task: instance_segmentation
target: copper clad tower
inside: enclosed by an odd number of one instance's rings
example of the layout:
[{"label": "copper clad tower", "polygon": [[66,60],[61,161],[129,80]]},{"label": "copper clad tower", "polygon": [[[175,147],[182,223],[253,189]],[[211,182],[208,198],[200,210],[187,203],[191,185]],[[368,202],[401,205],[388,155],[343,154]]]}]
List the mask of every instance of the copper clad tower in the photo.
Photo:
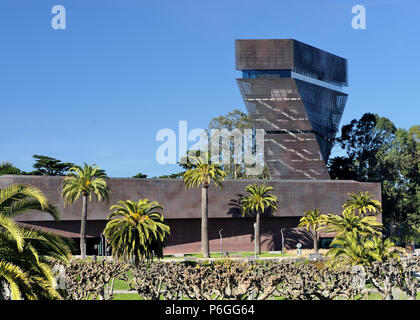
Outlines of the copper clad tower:
[{"label": "copper clad tower", "polygon": [[292,39],[274,39],[272,40],[236,40],[236,69],[242,71],[242,77],[237,82],[244,102],[253,122],[254,129],[265,129],[265,160],[273,179],[330,179],[326,165],[348,96],[342,89],[348,85],[347,68],[347,60],[314,47]]}]

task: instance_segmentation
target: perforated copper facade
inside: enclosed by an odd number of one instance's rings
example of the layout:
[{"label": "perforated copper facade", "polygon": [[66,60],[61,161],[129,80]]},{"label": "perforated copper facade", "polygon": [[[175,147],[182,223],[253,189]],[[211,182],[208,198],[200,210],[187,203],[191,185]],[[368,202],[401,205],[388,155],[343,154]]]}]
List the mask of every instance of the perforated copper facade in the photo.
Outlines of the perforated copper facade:
[{"label": "perforated copper facade", "polygon": [[[107,217],[111,212],[109,208],[118,201],[127,199],[136,200],[146,198],[160,203],[164,208],[163,212],[166,222],[170,225],[171,233],[164,253],[185,252],[199,252],[201,248],[200,238],[201,198],[201,189],[186,190],[182,179],[149,179],[109,178],[108,183],[111,190],[109,203],[104,202],[98,203],[94,201],[89,204],[88,211],[87,236],[92,240],[89,254],[96,254],[92,244],[99,243],[99,237],[108,221]],[[317,181],[305,180],[272,180],[268,183],[274,188],[273,192],[278,198],[277,212],[275,216],[263,216],[261,223],[262,250],[281,250],[281,229],[287,228],[284,233],[287,248],[296,248],[296,243],[300,242],[306,247],[311,247],[313,243],[311,236],[303,229],[297,228],[300,219],[306,210],[317,208],[322,212],[338,214],[342,212],[342,205],[348,197],[348,193],[369,191],[377,200],[381,202],[381,183],[361,183],[354,181],[321,180]],[[241,180],[224,180],[222,189],[211,186],[209,190],[209,231],[210,247],[212,251],[218,251],[220,243],[219,232],[223,228],[223,247],[225,251],[254,251],[253,238],[255,217],[244,218],[237,202],[240,197],[245,194],[244,190],[247,185],[260,182],[256,180]],[[73,205],[64,207],[64,201],[61,194],[63,177],[55,176],[0,176],[0,189],[13,184],[29,184],[40,188],[50,202],[57,207],[60,213],[60,221],[55,221],[47,214],[36,211],[29,211],[16,217],[16,221],[57,233],[77,240],[79,236],[82,201],[78,201]],[[381,221],[380,215],[377,221]]]},{"label": "perforated copper facade", "polygon": [[270,171],[271,177],[275,179],[330,179],[326,165],[347,99],[347,94],[343,92],[342,87],[347,86],[347,60],[295,40],[286,39],[276,40],[236,40],[236,69],[243,71],[243,78],[237,79],[238,84],[242,97],[253,122],[254,128],[265,130],[265,159]]}]

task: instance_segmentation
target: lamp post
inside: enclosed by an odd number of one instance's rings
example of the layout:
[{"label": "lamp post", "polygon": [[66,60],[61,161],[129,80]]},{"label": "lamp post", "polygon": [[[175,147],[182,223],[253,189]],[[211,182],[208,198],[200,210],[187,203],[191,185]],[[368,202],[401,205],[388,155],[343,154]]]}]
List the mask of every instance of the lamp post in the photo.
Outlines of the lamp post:
[{"label": "lamp post", "polygon": [[105,236],[101,233],[100,237],[101,239],[101,254],[102,256],[106,256],[106,245]]},{"label": "lamp post", "polygon": [[282,241],[282,247],[281,252],[283,256],[284,254],[284,239],[283,230],[288,228],[283,228],[281,229]]},{"label": "lamp post", "polygon": [[221,232],[224,230],[222,229],[219,230],[220,242],[220,256],[222,259],[222,242],[223,240]]}]

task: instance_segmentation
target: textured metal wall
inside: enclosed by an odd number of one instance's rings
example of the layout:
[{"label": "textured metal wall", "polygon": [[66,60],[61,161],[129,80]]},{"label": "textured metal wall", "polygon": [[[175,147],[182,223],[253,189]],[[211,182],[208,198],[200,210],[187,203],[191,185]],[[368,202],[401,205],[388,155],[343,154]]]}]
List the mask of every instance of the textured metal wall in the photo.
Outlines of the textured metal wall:
[{"label": "textured metal wall", "polygon": [[[186,190],[182,180],[154,179],[110,178],[108,183],[111,189],[109,204],[93,202],[89,204],[88,213],[87,235],[91,238],[98,238],[105,226],[110,212],[109,207],[120,200],[136,200],[146,198],[157,201],[165,207],[163,212],[166,222],[171,226],[171,233],[165,253],[182,252],[200,252],[200,242],[201,193],[200,189]],[[379,183],[360,183],[352,181],[341,181],[325,180],[321,181],[301,180],[273,180],[265,182],[272,186],[279,200],[277,213],[274,217],[265,215],[262,220],[263,250],[278,250],[281,245],[280,230],[285,227],[289,228],[286,234],[287,246],[293,248],[298,240],[309,246],[313,245],[303,230],[296,228],[300,218],[306,210],[318,208],[325,213],[340,213],[349,192],[368,191],[375,195],[375,198],[381,201],[381,187]],[[219,230],[223,228],[224,248],[228,251],[253,250],[253,218],[243,218],[236,201],[244,194],[244,188],[251,183],[260,183],[264,181],[248,180],[228,180],[223,183],[223,189],[217,189],[211,186],[209,190],[209,234],[211,250],[219,251]],[[36,226],[73,238],[78,238],[80,229],[81,201],[73,205],[64,207],[61,192],[62,177],[32,176],[0,176],[0,189],[15,183],[31,184],[40,188],[51,202],[57,206],[61,214],[61,221],[54,221],[48,215],[37,212],[28,212],[15,219],[20,222]]]},{"label": "textured metal wall", "polygon": [[[246,78],[236,79],[244,102],[251,117],[255,129],[264,129],[266,133],[265,140],[265,159],[272,178],[279,179],[308,179],[321,180],[330,178],[326,166],[348,95],[338,90],[342,86],[347,84],[347,60],[295,40],[285,39],[277,40],[236,40],[236,69],[241,70],[246,70],[245,77],[249,74],[249,70],[259,70],[255,78]],[[299,73],[299,79],[295,79],[293,75],[287,78],[285,68]],[[284,70],[276,75],[272,73],[264,78],[264,69],[268,72],[275,70]],[[331,89],[331,84],[338,89]]]},{"label": "textured metal wall", "polygon": [[235,41],[236,70],[260,70],[291,69],[324,81],[346,86],[348,85],[347,67],[347,60],[325,51],[293,39],[239,39]]},{"label": "textured metal wall", "polygon": [[266,133],[264,142],[265,154],[265,160],[270,171],[272,178],[289,179],[330,179],[329,175],[325,165],[325,161],[318,143],[316,133],[313,128],[306,109],[300,96],[295,79],[288,78],[280,79],[236,79],[242,96],[253,122],[254,128],[264,129]]},{"label": "textured metal wall", "polygon": [[[211,186],[209,190],[209,218],[228,218],[241,215],[233,203],[243,194],[245,187],[252,183],[266,183],[272,186],[279,200],[277,217],[283,217],[302,216],[304,211],[311,209],[318,208],[323,212],[340,213],[347,197],[347,193],[359,191],[370,191],[380,202],[381,198],[380,183],[361,183],[353,181],[321,180],[225,180],[221,190]],[[201,217],[201,189],[185,190],[183,179],[145,179],[123,178],[110,178],[108,182],[111,190],[109,205],[105,202],[99,203],[93,202],[89,204],[89,220],[105,220],[110,213],[109,207],[121,200],[137,200],[141,198],[147,198],[158,201],[165,207],[164,214],[166,219],[189,219]],[[73,205],[65,206],[61,194],[61,184],[64,177],[46,176],[0,176],[0,188],[17,183],[31,184],[40,188],[51,202],[58,207],[61,213],[61,220],[79,220],[81,212],[81,201]],[[50,216],[37,212],[28,212],[18,218],[19,221],[46,221],[51,220]]]},{"label": "textured metal wall", "polygon": [[341,85],[348,86],[347,65],[347,60],[325,51],[293,39],[293,66],[296,70],[300,70],[309,74],[311,74],[321,80]]},{"label": "textured metal wall", "polygon": [[299,94],[304,106],[314,132],[315,132],[321,153],[326,162],[329,156],[334,143],[334,139],[337,133],[338,129],[347,99],[347,94],[325,88],[300,80],[295,80],[298,88]]},{"label": "textured metal wall", "polygon": [[236,70],[253,70],[276,69],[293,69],[293,40],[289,39],[271,39],[269,40],[235,40],[236,66]]}]

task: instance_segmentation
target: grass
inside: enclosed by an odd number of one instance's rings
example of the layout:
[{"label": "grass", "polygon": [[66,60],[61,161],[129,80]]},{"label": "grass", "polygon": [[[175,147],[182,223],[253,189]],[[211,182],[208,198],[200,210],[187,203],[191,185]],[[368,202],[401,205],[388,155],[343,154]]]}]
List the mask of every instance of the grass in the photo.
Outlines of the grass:
[{"label": "grass", "polygon": [[114,296],[112,300],[144,300],[136,293],[127,293],[123,294],[121,293],[116,293],[118,294],[114,294]]},{"label": "grass", "polygon": [[[114,290],[129,290],[130,288],[126,281],[116,278],[114,282]],[[129,269],[127,275],[129,280],[130,282],[133,278],[132,271],[130,270]]]},{"label": "grass", "polygon": [[115,279],[114,286],[114,290],[129,290],[130,288],[126,281],[118,279]]}]

